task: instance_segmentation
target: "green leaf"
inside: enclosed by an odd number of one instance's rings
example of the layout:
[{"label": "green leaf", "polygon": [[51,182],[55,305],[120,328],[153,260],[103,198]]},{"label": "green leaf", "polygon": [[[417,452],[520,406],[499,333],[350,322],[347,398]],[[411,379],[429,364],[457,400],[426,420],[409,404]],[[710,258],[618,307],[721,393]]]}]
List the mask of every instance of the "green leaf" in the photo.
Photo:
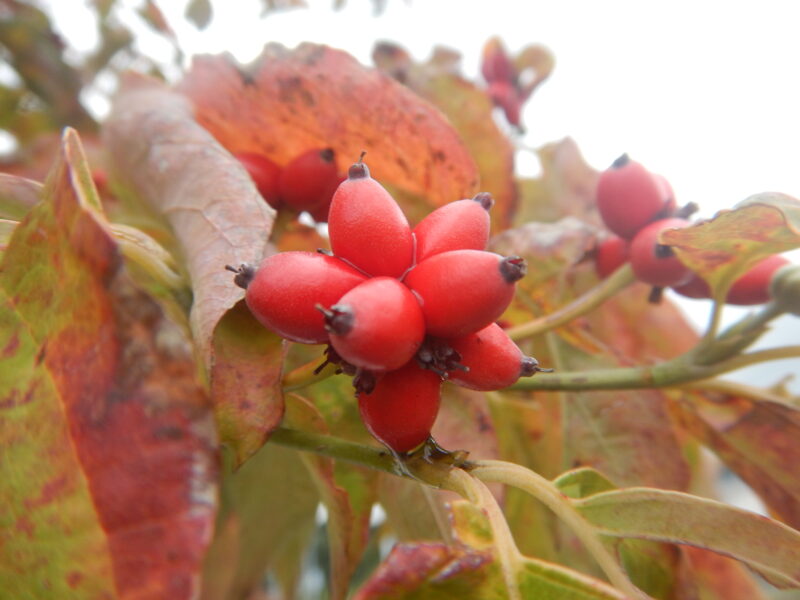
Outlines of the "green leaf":
[{"label": "green leaf", "polygon": [[585,467],[565,472],[552,482],[567,496],[571,498],[583,498],[601,492],[616,489],[615,485],[599,471],[588,467]]},{"label": "green leaf", "polygon": [[22,219],[32,207],[38,203],[42,193],[42,185],[32,180],[0,172],[0,218],[18,221]]},{"label": "green leaf", "polygon": [[319,500],[319,493],[296,451],[273,444],[266,444],[246,463],[234,472],[235,458],[232,453],[224,453],[226,458],[222,484],[222,505],[217,525],[216,535],[205,561],[202,600],[227,600],[231,598],[245,598],[262,588],[266,574],[270,572],[275,575],[286,597],[293,596],[302,573],[302,562],[310,544],[315,530],[315,517]]},{"label": "green leaf", "polygon": [[714,218],[683,229],[664,231],[660,237],[662,243],[670,245],[682,262],[706,280],[717,298],[724,298],[730,285],[754,264],[767,256],[800,247],[800,200],[778,193],[762,193],[750,197],[731,210],[719,212]]},{"label": "green leaf", "polygon": [[800,587],[800,533],[779,522],[715,501],[678,492],[645,488],[629,488],[599,493],[573,502],[582,515],[604,535],[636,538],[690,545],[711,550],[741,560],[778,587]]},{"label": "green leaf", "polygon": [[236,469],[256,452],[267,440],[270,432],[279,425],[284,412],[281,378],[286,345],[282,339],[262,326],[252,315],[243,300],[224,315],[218,324],[213,336],[213,349],[214,361],[211,372],[211,389],[214,411],[221,442],[233,450]]},{"label": "green leaf", "polygon": [[197,578],[216,512],[216,456],[206,394],[197,379],[190,343],[151,299],[131,285],[122,266],[120,253],[85,180],[88,169],[77,134],[68,129],[41,202],[31,209],[15,231],[0,264],[0,346],[4,355],[0,370],[0,502],[5,507],[0,520],[0,589],[10,597],[116,597],[151,596],[189,598],[197,593]]},{"label": "green leaf", "polygon": [[[350,583],[350,579],[362,557],[368,541],[370,513],[376,497],[377,472],[352,467],[340,469],[331,459],[304,452],[301,457],[308,469],[328,512],[327,528],[330,559],[330,595],[333,600],[345,599]],[[329,430],[320,413],[311,403],[292,393],[287,400],[286,424],[297,429],[326,434]]]}]

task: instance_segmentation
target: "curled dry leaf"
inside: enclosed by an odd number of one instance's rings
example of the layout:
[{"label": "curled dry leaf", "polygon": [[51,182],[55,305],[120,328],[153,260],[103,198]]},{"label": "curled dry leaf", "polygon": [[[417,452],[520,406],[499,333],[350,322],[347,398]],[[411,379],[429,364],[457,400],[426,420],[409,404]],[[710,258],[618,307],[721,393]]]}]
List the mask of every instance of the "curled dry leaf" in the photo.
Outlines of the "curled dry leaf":
[{"label": "curled dry leaf", "polygon": [[311,148],[334,148],[340,170],[344,170],[366,150],[371,174],[383,184],[426,199],[434,206],[473,195],[477,190],[478,176],[475,163],[456,132],[439,111],[421,98],[380,72],[364,67],[345,52],[305,42],[293,51],[273,42],[266,46],[261,56],[246,70],[227,56],[196,56],[191,70],[178,88],[194,102],[196,119],[232,152],[258,152],[281,165]]},{"label": "curled dry leaf", "polygon": [[0,503],[4,508],[0,523],[0,578],[4,595],[15,598],[49,597],[196,598],[199,569],[212,532],[216,507],[215,441],[205,393],[198,383],[190,345],[178,328],[166,319],[157,304],[131,284],[122,265],[120,253],[99,208],[91,203],[92,190],[85,188],[88,170],[77,136],[69,129],[42,198],[16,229],[0,264],[0,345],[3,355],[0,383]]},{"label": "curled dry leaf", "polygon": [[243,291],[232,284],[231,274],[224,270],[225,265],[260,261],[267,251],[267,239],[272,226],[274,213],[262,200],[243,167],[194,120],[189,102],[156,80],[129,73],[123,80],[104,128],[104,137],[118,172],[128,180],[138,194],[167,219],[178,238],[191,279],[194,298],[190,319],[196,342],[207,364],[210,358],[212,334],[221,317],[243,297]]}]

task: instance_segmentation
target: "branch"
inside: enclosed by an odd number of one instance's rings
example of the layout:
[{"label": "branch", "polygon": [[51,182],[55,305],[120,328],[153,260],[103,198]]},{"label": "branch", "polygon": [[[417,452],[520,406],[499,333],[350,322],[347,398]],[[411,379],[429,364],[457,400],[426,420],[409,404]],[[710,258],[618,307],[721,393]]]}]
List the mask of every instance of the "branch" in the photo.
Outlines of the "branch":
[{"label": "branch", "polygon": [[517,340],[538,335],[563,325],[591,311],[635,281],[630,264],[626,264],[589,291],[553,313],[521,325],[510,328],[507,332],[513,340]]}]

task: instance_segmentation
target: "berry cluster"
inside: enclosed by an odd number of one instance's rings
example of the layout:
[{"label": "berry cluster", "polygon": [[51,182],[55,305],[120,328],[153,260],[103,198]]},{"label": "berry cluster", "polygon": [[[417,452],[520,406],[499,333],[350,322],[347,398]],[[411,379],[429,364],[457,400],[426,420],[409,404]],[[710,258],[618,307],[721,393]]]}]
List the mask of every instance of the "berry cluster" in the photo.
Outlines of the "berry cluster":
[{"label": "berry cluster", "polygon": [[308,150],[281,167],[262,154],[248,152],[234,154],[249,173],[262,197],[276,210],[285,209],[301,212],[306,211],[318,222],[327,222],[328,212],[334,191],[344,178],[337,170],[334,151],[329,148]]},{"label": "berry cluster", "polygon": [[481,72],[488,85],[488,93],[494,104],[502,109],[507,121],[515,127],[521,127],[521,109],[534,90],[536,84],[523,85],[520,80],[520,72],[498,38],[492,38],[484,46],[482,55]]},{"label": "berry cluster", "polygon": [[[655,290],[651,298],[658,300],[662,288],[670,287],[680,294],[693,298],[710,298],[710,291],[705,281],[680,262],[669,247],[658,243],[658,235],[666,229],[686,227],[691,224],[686,218],[698,207],[690,205],[678,208],[670,184],[663,176],[649,172],[645,167],[623,154],[599,178],[596,193],[596,204],[603,222],[614,235],[608,237],[599,244],[595,252],[595,264],[598,275],[604,279],[623,264],[629,261],[637,279],[652,286]],[[734,283],[726,298],[726,303],[743,305],[760,304],[769,300],[769,283],[776,270],[790,262],[778,255],[773,255],[761,261]]]},{"label": "berry cluster", "polygon": [[225,267],[236,272],[235,282],[246,290],[246,303],[256,318],[267,327],[290,341],[309,344],[327,344],[325,364],[336,364],[339,372],[352,375],[362,417],[371,434],[396,452],[408,452],[428,439],[439,408],[441,382],[446,379],[473,390],[496,390],[512,385],[520,376],[530,376],[540,370],[535,359],[525,356],[495,321],[512,301],[515,284],[526,272],[526,262],[519,256],[504,257],[485,250],[489,236],[489,210],[494,201],[486,192],[439,207],[412,229],[396,201],[370,174],[366,165],[359,159],[333,194],[328,218],[331,252],[283,252],[268,257],[258,266]]}]

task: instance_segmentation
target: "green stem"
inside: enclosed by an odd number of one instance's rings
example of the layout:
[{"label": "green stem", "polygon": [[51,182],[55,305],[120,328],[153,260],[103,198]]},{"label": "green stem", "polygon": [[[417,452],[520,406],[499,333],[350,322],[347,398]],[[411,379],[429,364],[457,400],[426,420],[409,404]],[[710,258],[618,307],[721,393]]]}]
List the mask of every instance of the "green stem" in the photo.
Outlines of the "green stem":
[{"label": "green stem", "polygon": [[558,310],[546,316],[531,321],[527,323],[510,328],[507,332],[513,340],[517,340],[537,335],[561,326],[591,311],[635,281],[630,264],[626,264],[589,291]]},{"label": "green stem", "polygon": [[580,514],[566,497],[548,480],[527,468],[511,463],[493,460],[476,461],[471,473],[474,477],[489,482],[497,482],[512,486],[527,492],[554,512],[557,517],[569,527],[596,561],[613,585],[633,598],[646,598],[647,596],[633,585],[622,568],[604,545],[595,530]]},{"label": "green stem", "polygon": [[463,497],[483,510],[487,516],[492,531],[494,544],[508,593],[507,597],[511,600],[521,600],[521,597],[516,575],[519,571],[519,564],[522,558],[504,515],[492,493],[484,483],[460,469],[452,469],[450,476],[451,484]]}]

